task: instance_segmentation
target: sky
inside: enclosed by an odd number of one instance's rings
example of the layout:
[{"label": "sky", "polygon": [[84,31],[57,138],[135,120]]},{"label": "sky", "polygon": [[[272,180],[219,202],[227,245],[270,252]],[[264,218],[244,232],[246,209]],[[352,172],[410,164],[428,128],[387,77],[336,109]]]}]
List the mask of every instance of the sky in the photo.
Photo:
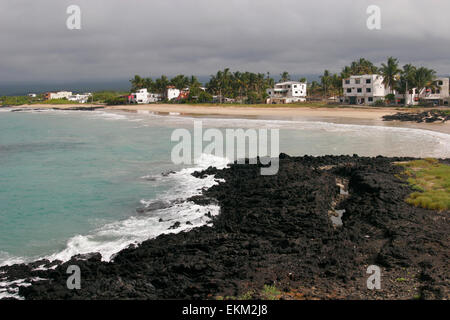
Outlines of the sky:
[{"label": "sky", "polygon": [[[411,63],[435,69],[439,75],[450,75],[450,0],[314,0],[161,0],[157,1],[131,0],[0,0],[0,84],[118,81],[129,79],[134,75],[157,77],[161,75],[191,74],[206,76],[226,67],[235,70],[269,73],[276,78],[283,71],[298,75],[319,75],[326,69],[336,73],[352,61],[364,57],[379,65],[389,56],[397,57],[402,64]],[[70,15],[65,12],[70,5],[78,5],[81,10],[81,30],[69,30],[65,24]],[[369,5],[377,5],[381,10],[381,30],[368,30],[366,23],[369,16],[366,11]]]}]

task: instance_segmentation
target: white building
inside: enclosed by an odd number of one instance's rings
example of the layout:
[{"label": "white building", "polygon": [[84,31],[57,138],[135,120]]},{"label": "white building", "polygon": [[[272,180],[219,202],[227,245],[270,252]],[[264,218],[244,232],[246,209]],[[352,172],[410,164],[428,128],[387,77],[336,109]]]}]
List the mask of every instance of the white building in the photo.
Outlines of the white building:
[{"label": "white building", "polygon": [[266,91],[269,96],[267,100],[267,104],[284,103],[302,102],[306,101],[307,89],[307,84],[302,82],[289,81],[287,82],[277,83],[274,88],[270,88],[266,90]]},{"label": "white building", "polygon": [[428,102],[434,102],[438,104],[445,104],[445,101],[448,101],[449,95],[449,78],[437,78],[435,82],[436,83],[436,87],[435,89],[431,89],[427,88],[423,89],[420,94],[420,99],[422,99]]},{"label": "white building", "polygon": [[383,76],[375,74],[370,75],[362,75],[352,76],[349,78],[343,80],[343,85],[344,99],[342,102],[350,104],[370,105],[374,103],[378,100],[384,100],[385,96],[387,93],[385,87],[383,83]]},{"label": "white building", "polygon": [[170,101],[176,99],[186,99],[189,97],[190,89],[191,88],[185,88],[181,90],[178,89],[174,86],[168,86],[166,89],[166,94],[165,96],[168,101]]},{"label": "white building", "polygon": [[29,92],[28,97],[36,98],[37,96],[38,95],[34,93],[30,93]]},{"label": "white building", "polygon": [[69,96],[68,99],[70,101],[74,101],[80,103],[87,103],[89,99],[90,98],[92,97],[92,93],[86,93],[82,94],[77,94]]},{"label": "white building", "polygon": [[70,96],[72,96],[72,92],[66,91],[60,91],[58,92],[49,92],[45,94],[45,99],[49,100],[58,99],[69,99]]},{"label": "white building", "polygon": [[405,105],[418,105],[421,101],[427,103],[433,103],[437,105],[448,105],[449,93],[449,78],[438,78],[435,80],[436,88],[423,88],[419,93],[416,88],[410,89],[408,94],[395,94],[397,104]]},{"label": "white building", "polygon": [[173,86],[168,86],[166,90],[166,97],[168,101],[170,101],[174,99],[177,99],[180,95],[181,91]]},{"label": "white building", "polygon": [[147,89],[145,88],[139,90],[135,93],[132,93],[130,98],[130,102],[133,103],[142,104],[146,104],[156,102],[162,100],[162,95],[160,94],[153,93],[149,93]]}]

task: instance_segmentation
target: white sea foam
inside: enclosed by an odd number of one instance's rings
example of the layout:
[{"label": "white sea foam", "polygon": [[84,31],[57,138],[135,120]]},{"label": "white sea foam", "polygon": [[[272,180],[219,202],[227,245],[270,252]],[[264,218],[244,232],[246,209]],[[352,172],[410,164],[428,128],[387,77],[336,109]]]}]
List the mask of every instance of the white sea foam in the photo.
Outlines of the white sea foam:
[{"label": "white sea foam", "polygon": [[[219,182],[214,176],[208,176],[203,179],[192,177],[193,172],[206,169],[211,166],[222,169],[228,164],[230,160],[210,155],[202,154],[196,162],[197,167],[186,168],[172,174],[158,177],[161,182],[172,182],[175,186],[156,200],[149,200],[143,199],[141,203],[149,205],[156,201],[165,201],[172,204],[166,208],[155,210],[134,216],[124,220],[108,224],[87,235],[78,235],[69,239],[64,250],[46,257],[27,259],[27,262],[42,259],[47,259],[51,261],[58,260],[66,261],[76,254],[84,254],[94,252],[101,252],[103,261],[109,261],[113,255],[131,244],[137,244],[162,234],[175,233],[210,224],[211,220],[210,216],[219,215],[220,207],[216,205],[201,206],[185,200],[190,197],[201,194],[203,189],[207,189]],[[7,265],[26,262],[25,259],[10,257],[3,259],[2,265]],[[179,227],[170,229],[178,221]]]},{"label": "white sea foam", "polygon": [[31,281],[32,282],[44,280],[47,280],[42,278],[36,277],[29,279],[22,279],[10,281],[5,280],[4,278],[0,278],[0,300],[6,298],[14,298],[19,300],[23,300],[23,296],[22,298],[18,293],[19,293],[19,287],[26,287],[31,285]]}]

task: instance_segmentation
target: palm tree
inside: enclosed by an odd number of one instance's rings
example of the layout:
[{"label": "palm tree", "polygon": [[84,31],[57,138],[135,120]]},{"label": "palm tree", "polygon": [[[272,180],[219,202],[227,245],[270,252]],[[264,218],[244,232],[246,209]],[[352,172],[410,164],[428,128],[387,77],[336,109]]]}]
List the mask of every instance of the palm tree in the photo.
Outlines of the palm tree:
[{"label": "palm tree", "polygon": [[131,85],[131,91],[135,91],[144,87],[144,79],[139,76],[140,75],[135,75],[133,79],[130,80]]},{"label": "palm tree", "polygon": [[410,88],[414,88],[416,84],[415,83],[415,79],[416,67],[410,64],[407,64],[403,66],[403,70],[401,71],[399,80],[397,84],[397,88],[399,92],[404,94],[405,105],[407,105],[408,101],[407,97],[409,93]]},{"label": "palm tree", "polygon": [[158,79],[156,79],[155,84],[155,88],[159,94],[160,92],[162,95],[165,91],[170,82],[169,81],[167,77],[168,76],[163,75]]},{"label": "palm tree", "polygon": [[380,71],[384,78],[383,81],[385,88],[389,88],[389,92],[392,93],[397,81],[398,81],[398,77],[401,70],[398,67],[398,59],[391,57],[389,57],[386,65],[383,63],[381,68]]},{"label": "palm tree", "polygon": [[428,88],[433,88],[436,86],[435,81],[435,76],[436,72],[434,70],[423,67],[421,67],[416,70],[414,79],[419,95],[423,89]]},{"label": "palm tree", "polygon": [[280,82],[285,82],[290,81],[290,76],[288,72],[286,71],[285,71],[281,73],[280,76]]},{"label": "palm tree", "polygon": [[320,77],[321,83],[323,90],[325,96],[327,96],[327,93],[331,83],[331,76],[329,71],[327,70],[325,70],[323,75]]}]

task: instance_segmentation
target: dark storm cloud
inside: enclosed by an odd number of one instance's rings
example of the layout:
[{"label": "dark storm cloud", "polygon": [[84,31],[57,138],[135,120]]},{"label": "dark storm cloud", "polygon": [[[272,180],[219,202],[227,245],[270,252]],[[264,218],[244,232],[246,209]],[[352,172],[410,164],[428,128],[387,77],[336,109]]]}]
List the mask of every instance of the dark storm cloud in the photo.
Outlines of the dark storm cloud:
[{"label": "dark storm cloud", "polygon": [[[450,69],[449,55],[450,51],[450,2],[442,0],[421,1],[417,0],[370,1],[362,0],[325,0],[311,1],[289,0],[167,0],[161,1],[125,0],[52,0],[18,0],[12,1],[0,0],[0,81],[42,81],[128,78],[134,74],[158,76],[162,73],[172,75],[179,73],[207,75],[225,67],[244,70],[277,73],[287,70],[293,74],[320,74],[325,68],[336,71],[356,58],[365,57],[379,63],[391,55],[398,57],[402,63],[415,63],[433,67],[440,74],[448,74]],[[366,9],[372,3],[382,8],[382,30],[372,32],[366,28]],[[72,4],[79,5],[82,11],[82,30],[70,30],[66,29],[67,7]]]}]

